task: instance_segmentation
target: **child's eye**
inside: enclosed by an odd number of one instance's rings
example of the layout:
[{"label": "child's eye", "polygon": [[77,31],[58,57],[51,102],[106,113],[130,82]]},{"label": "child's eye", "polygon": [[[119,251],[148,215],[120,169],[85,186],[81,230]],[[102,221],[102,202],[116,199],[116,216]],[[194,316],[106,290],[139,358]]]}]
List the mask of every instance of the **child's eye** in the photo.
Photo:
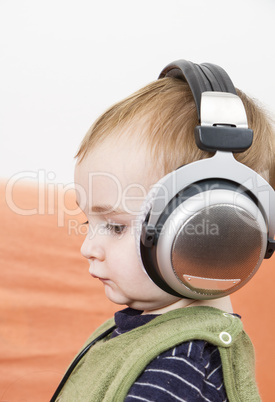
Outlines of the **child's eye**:
[{"label": "child's eye", "polygon": [[121,234],[125,231],[126,227],[126,225],[118,224],[107,223],[106,225],[106,229],[112,233],[116,235],[120,235]]},{"label": "child's eye", "polygon": [[87,219],[87,221],[82,223],[82,225],[86,225],[90,223],[89,222]]}]

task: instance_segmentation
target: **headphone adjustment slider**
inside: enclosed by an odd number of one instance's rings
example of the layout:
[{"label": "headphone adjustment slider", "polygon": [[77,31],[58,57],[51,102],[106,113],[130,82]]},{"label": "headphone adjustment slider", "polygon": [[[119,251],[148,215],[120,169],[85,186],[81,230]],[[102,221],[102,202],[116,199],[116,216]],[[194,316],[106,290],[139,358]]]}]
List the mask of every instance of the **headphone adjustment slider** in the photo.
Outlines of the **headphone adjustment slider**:
[{"label": "headphone adjustment slider", "polygon": [[199,126],[195,127],[195,140],[198,147],[203,150],[213,152],[217,151],[238,152],[238,153],[243,152],[248,149],[251,145],[253,140],[253,130],[246,128],[232,127],[224,125],[220,125],[216,126]]},{"label": "headphone adjustment slider", "polygon": [[156,231],[154,226],[152,225],[148,225],[145,221],[142,226],[141,241],[144,246],[149,248],[152,247],[155,239],[155,235]]},{"label": "headphone adjustment slider", "polygon": [[275,238],[274,240],[270,239],[268,241],[266,253],[264,258],[267,259],[269,259],[273,254],[275,250]]}]

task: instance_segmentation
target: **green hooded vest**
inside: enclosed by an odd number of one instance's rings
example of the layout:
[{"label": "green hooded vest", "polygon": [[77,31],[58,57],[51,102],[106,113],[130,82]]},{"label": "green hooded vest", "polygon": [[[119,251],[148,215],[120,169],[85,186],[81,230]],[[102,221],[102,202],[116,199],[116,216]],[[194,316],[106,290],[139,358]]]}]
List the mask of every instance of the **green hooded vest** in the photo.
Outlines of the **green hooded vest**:
[{"label": "green hooded vest", "polygon": [[[230,402],[252,402],[260,401],[254,373],[254,351],[251,341],[243,329],[242,323],[239,318],[212,307],[201,306],[177,309],[156,317],[148,323],[112,339],[108,336],[94,345],[80,361],[72,373],[56,401],[63,402],[123,402],[131,386],[151,361],[163,352],[183,342],[193,340],[204,340],[217,346],[221,357],[225,387]],[[114,325],[114,320],[112,319],[106,322],[93,333],[83,348],[91,341],[110,327]]]}]

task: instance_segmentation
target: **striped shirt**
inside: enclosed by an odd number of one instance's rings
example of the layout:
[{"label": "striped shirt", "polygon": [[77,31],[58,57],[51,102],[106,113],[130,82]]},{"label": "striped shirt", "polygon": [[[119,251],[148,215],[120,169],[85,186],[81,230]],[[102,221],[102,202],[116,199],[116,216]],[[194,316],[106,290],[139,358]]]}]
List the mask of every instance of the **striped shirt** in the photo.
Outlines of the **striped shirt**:
[{"label": "striped shirt", "polygon": [[[182,401],[191,402],[195,401],[216,402],[223,402],[227,401],[226,393],[224,385],[220,355],[217,347],[207,342],[198,340],[185,342],[161,354],[149,364],[130,389],[124,402],[133,402],[144,401],[157,402]],[[115,314],[115,320],[117,327],[111,336],[114,337],[145,324],[157,316],[155,315],[141,315],[141,311],[134,310],[130,308],[127,308]]]}]

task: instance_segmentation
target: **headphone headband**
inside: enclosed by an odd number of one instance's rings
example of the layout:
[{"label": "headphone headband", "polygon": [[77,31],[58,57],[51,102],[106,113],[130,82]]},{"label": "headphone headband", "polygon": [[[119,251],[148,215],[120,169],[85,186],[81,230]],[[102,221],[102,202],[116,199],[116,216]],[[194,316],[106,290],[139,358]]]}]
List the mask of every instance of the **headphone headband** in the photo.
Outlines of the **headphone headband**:
[{"label": "headphone headband", "polygon": [[206,63],[199,65],[186,60],[178,60],[167,65],[161,72],[158,78],[171,77],[183,80],[187,82],[192,92],[195,102],[199,120],[201,119],[201,94],[208,91],[227,92],[234,94],[236,94],[235,88],[228,74],[219,66],[210,63]]},{"label": "headphone headband", "polygon": [[[212,152],[219,150],[230,152],[242,152],[246,150],[251,146],[253,138],[253,131],[248,128],[246,114],[242,103],[236,93],[236,89],[226,71],[219,66],[209,63],[197,64],[184,60],[179,60],[169,64],[163,69],[158,78],[171,77],[183,80],[187,82],[192,92],[196,106],[199,122],[202,124],[195,129],[195,138],[197,146],[201,149]],[[215,111],[209,115],[214,115],[217,120],[210,121],[205,124],[204,118],[205,114],[204,109],[208,109],[206,115],[208,115],[210,110]]]}]

